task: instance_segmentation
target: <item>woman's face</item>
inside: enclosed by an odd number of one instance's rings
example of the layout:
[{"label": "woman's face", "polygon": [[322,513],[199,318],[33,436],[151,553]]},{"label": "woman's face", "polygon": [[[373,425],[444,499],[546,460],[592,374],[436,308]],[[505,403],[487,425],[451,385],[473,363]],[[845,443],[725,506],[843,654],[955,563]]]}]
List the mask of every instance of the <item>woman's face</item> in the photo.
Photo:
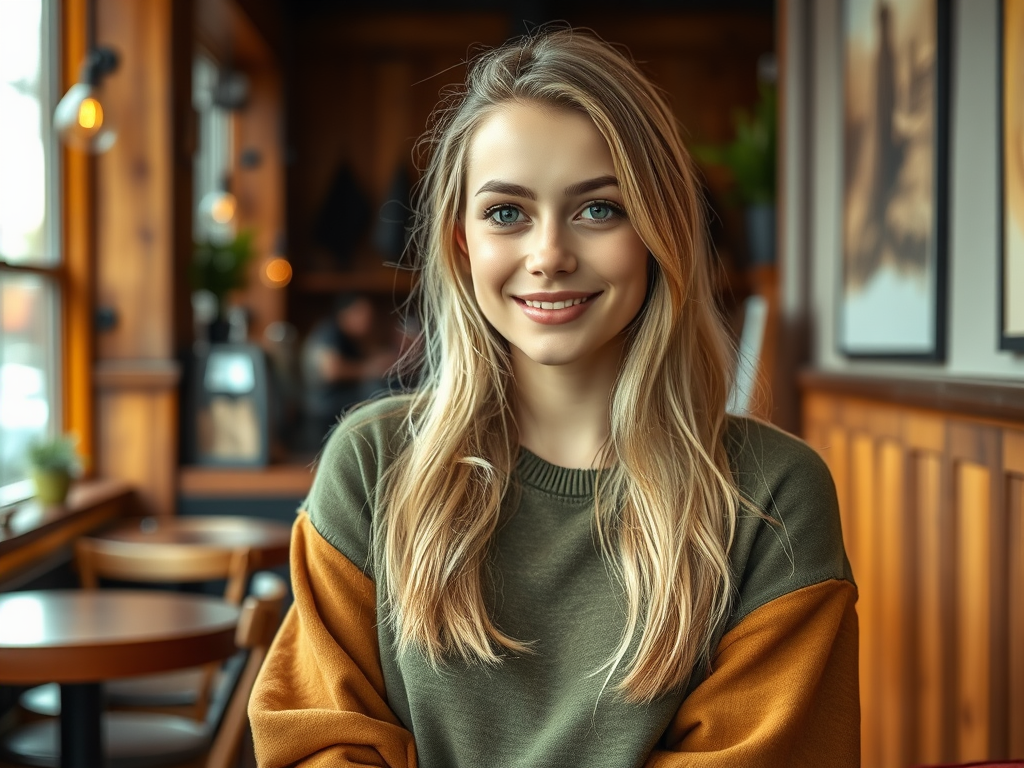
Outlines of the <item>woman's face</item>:
[{"label": "woman's face", "polygon": [[474,134],[467,157],[466,196],[459,237],[468,259],[475,295],[485,317],[510,345],[514,362],[545,365],[598,364],[607,355],[620,355],[622,332],[640,311],[646,296],[648,251],[625,214],[609,145],[588,116],[571,110],[533,104],[508,103],[485,120]]}]

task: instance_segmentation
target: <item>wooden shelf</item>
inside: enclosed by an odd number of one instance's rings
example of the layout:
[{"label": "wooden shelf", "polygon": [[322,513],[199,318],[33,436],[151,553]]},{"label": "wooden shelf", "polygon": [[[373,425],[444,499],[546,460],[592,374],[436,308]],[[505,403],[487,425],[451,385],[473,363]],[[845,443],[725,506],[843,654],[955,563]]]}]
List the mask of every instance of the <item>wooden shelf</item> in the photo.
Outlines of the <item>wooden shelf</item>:
[{"label": "wooden shelf", "polygon": [[251,497],[281,497],[304,498],[309,490],[314,475],[311,464],[288,463],[270,465],[263,467],[214,467],[187,465],[179,468],[178,493],[184,497],[198,498]]}]

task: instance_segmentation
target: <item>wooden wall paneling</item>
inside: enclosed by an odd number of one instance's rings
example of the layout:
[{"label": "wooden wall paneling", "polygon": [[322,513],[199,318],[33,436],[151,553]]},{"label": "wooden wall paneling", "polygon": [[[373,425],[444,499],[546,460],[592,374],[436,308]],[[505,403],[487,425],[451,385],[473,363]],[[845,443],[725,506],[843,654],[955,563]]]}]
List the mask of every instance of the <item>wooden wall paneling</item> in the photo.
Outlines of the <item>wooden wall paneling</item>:
[{"label": "wooden wall paneling", "polygon": [[954,749],[953,663],[954,607],[952,597],[955,579],[950,509],[943,483],[943,459],[941,455],[922,451],[914,454],[914,465],[916,540],[918,554],[916,615],[917,641],[915,693],[917,702],[916,749],[920,761],[935,763],[953,759]]},{"label": "wooden wall paneling", "polygon": [[98,292],[100,304],[117,310],[118,323],[99,338],[100,359],[171,359],[174,354],[171,329],[173,268],[172,115],[171,50],[172,0],[100,0],[98,7],[98,39],[115,42],[122,58],[118,70],[104,82],[109,110],[119,129],[116,143],[97,163]]},{"label": "wooden wall paneling", "polygon": [[1003,436],[1003,461],[1006,489],[1005,494],[1008,525],[1008,560],[1009,572],[1008,595],[1008,644],[1009,694],[1007,714],[1007,729],[1009,738],[1008,755],[1024,755],[1024,431],[1007,430]]},{"label": "wooden wall paneling", "polygon": [[844,514],[844,535],[860,591],[862,723],[862,764],[882,768],[1024,756],[1024,429],[1015,413],[1013,422],[994,420],[984,402],[963,416],[956,410],[976,393],[965,388],[949,412],[913,407],[908,402],[875,400],[858,395],[853,384],[843,391],[825,381],[821,389],[805,384],[803,416],[806,439],[822,453],[834,474]]},{"label": "wooden wall paneling", "polygon": [[1005,756],[1006,732],[998,713],[1005,712],[1006,680],[1005,656],[1000,650],[1005,632],[1005,559],[999,551],[1005,544],[1005,532],[1000,530],[998,481],[1000,472],[998,432],[990,427],[951,419],[949,430],[949,450],[953,465],[955,518],[957,551],[957,724],[957,759],[964,761]]},{"label": "wooden wall paneling", "polygon": [[177,477],[176,472],[167,470],[176,466],[178,455],[178,366],[171,364],[157,364],[145,367],[109,364],[98,366],[96,376],[99,408],[103,418],[98,451],[105,475],[125,481],[135,487],[145,514],[171,515],[175,513]]},{"label": "wooden wall paneling", "polygon": [[973,463],[961,462],[956,465],[956,497],[958,558],[959,566],[957,639],[958,699],[958,718],[956,731],[958,739],[958,760],[983,760],[989,753],[989,725],[991,717],[991,659],[990,655],[992,611],[990,592],[992,586],[989,571],[991,556],[991,543],[987,535],[990,511],[989,487],[990,477],[986,468]]},{"label": "wooden wall paneling", "polygon": [[880,720],[881,716],[879,656],[881,652],[882,634],[879,590],[885,586],[879,583],[879,568],[877,563],[879,536],[878,494],[874,438],[865,432],[855,432],[851,441],[851,476],[858,480],[850,489],[850,506],[856,529],[855,537],[858,543],[855,560],[851,563],[859,588],[861,706],[863,727],[862,734],[862,760],[865,765],[881,766]]},{"label": "wooden wall paneling", "polygon": [[117,141],[110,150],[96,160],[96,293],[98,305],[112,309],[117,321],[97,339],[93,383],[96,388],[97,468],[101,475],[135,484],[146,513],[173,514],[178,456],[176,315],[189,309],[180,306],[184,266],[178,263],[183,252],[190,253],[191,229],[182,223],[191,220],[181,206],[190,205],[191,175],[181,169],[189,150],[189,122],[180,112],[191,107],[192,4],[165,0],[99,0],[97,6],[98,40],[114,44],[120,55],[119,69],[103,83],[110,113],[118,130]]},{"label": "wooden wall paneling", "polygon": [[955,632],[953,594],[955,583],[951,508],[946,480],[949,476],[945,459],[946,427],[944,419],[935,415],[909,410],[903,416],[903,433],[907,449],[911,452],[908,479],[913,488],[908,503],[914,524],[911,542],[916,549],[915,599],[908,612],[915,620],[915,654],[908,662],[914,670],[914,679],[909,683],[916,709],[916,722],[908,726],[914,735],[914,752],[919,762],[938,763],[953,759],[954,753],[953,646],[952,639]]},{"label": "wooden wall paneling", "polygon": [[911,533],[914,522],[912,515],[915,507],[908,489],[908,463],[904,447],[897,440],[883,439],[877,442],[878,489],[877,506],[878,525],[876,534],[878,579],[875,597],[877,604],[875,613],[881,635],[874,640],[879,643],[877,662],[879,681],[879,715],[881,758],[879,765],[900,768],[910,763],[913,752],[913,730],[916,724],[916,700],[913,695],[914,679],[914,645],[913,614],[916,566],[916,548]]}]

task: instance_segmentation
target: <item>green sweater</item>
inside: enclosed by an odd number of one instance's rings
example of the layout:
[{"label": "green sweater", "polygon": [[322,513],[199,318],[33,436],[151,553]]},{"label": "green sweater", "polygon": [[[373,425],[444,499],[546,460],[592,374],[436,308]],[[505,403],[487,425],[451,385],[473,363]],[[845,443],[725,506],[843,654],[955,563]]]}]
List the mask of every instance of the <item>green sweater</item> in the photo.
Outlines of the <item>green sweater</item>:
[{"label": "green sweater", "polygon": [[[742,494],[779,524],[742,511],[730,555],[737,590],[731,615],[712,646],[721,650],[711,669],[695,671],[689,686],[644,705],[628,704],[614,688],[623,676],[620,668],[608,681],[608,661],[619,642],[625,619],[623,591],[597,548],[594,527],[594,471],[557,467],[522,449],[515,469],[519,493],[497,536],[491,569],[490,608],[496,626],[508,635],[531,644],[533,654],[509,654],[494,668],[453,660],[437,671],[416,651],[398,655],[392,626],[377,611],[384,602],[379,553],[371,535],[382,474],[403,446],[401,401],[390,399],[371,404],[341,424],[330,437],[304,508],[317,535],[375,586],[374,623],[386,704],[413,741],[418,765],[428,768],[466,768],[508,766],[577,766],[620,768],[650,764],[693,735],[735,732],[737,743],[750,741],[744,718],[704,711],[690,724],[681,723],[685,704],[720,672],[722,647],[750,616],[770,604],[785,615],[771,618],[738,659],[745,664],[775,645],[784,650],[787,637],[772,636],[788,619],[803,627],[802,611],[821,612],[821,605],[844,603],[829,628],[816,633],[812,641],[829,646],[846,637],[842,661],[826,651],[818,663],[799,658],[772,660],[773,668],[752,673],[801,679],[809,662],[818,666],[809,676],[837,675],[842,701],[814,702],[830,708],[846,750],[854,752],[857,728],[855,616],[852,658],[848,642],[853,599],[852,576],[844,552],[835,492],[829,472],[817,454],[798,439],[749,419],[730,419],[727,450]],[[309,584],[318,606],[331,602],[332,584]],[[806,733],[807,722],[789,725],[809,744],[826,733]],[[782,744],[790,766],[802,744]],[[816,756],[814,765],[856,765],[856,760],[831,762]],[[743,693],[743,681],[713,701]],[[292,653],[303,653],[302,645],[286,643]]]}]

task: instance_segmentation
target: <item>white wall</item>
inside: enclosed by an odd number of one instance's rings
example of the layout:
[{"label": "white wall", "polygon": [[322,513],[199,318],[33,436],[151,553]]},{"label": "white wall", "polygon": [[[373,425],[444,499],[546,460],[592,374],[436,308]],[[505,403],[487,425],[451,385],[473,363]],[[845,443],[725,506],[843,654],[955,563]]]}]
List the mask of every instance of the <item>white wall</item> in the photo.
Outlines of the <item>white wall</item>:
[{"label": "white wall", "polygon": [[948,234],[948,254],[947,353],[945,363],[900,363],[846,359],[838,350],[836,339],[836,308],[841,259],[841,161],[842,75],[841,0],[814,0],[810,1],[810,125],[808,210],[811,218],[808,235],[810,278],[809,311],[813,320],[812,363],[819,369],[838,372],[921,377],[1024,379],[1024,355],[998,351],[998,308],[999,266],[998,207],[1000,203],[997,169],[999,0],[957,0],[953,3],[949,149],[950,215]]}]

